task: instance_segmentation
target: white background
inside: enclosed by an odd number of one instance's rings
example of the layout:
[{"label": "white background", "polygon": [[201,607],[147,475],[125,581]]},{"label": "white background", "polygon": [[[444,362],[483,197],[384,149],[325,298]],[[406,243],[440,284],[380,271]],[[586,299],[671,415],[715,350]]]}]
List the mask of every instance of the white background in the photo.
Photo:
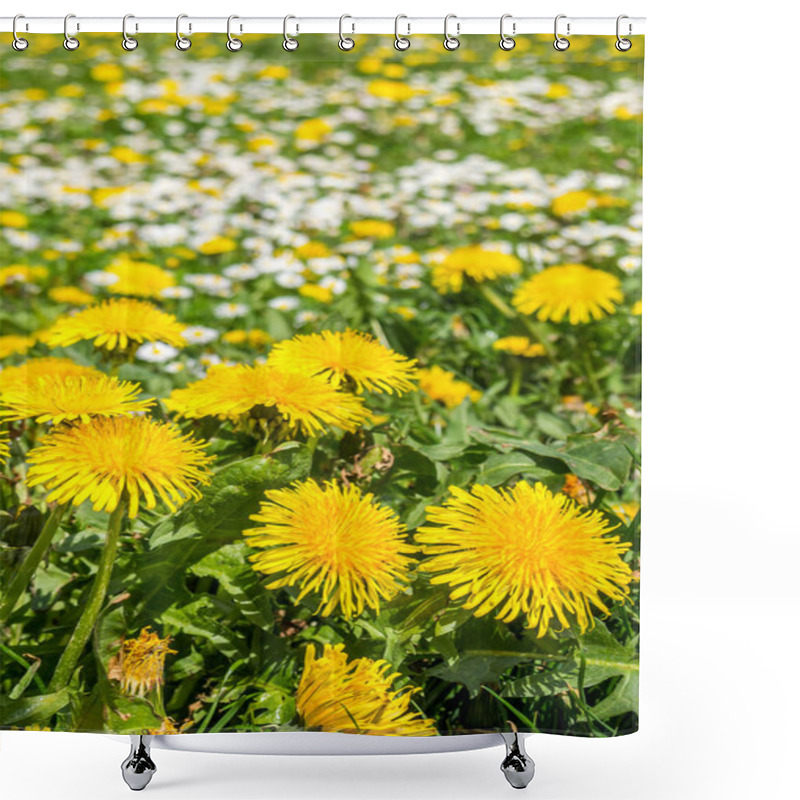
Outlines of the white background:
[{"label": "white background", "polygon": [[[615,740],[584,740],[546,735],[528,739],[538,773],[527,794],[540,800],[675,800],[797,797],[800,704],[798,700],[798,648],[800,533],[795,501],[800,486],[798,420],[798,186],[796,38],[800,32],[797,4],[671,1],[528,3],[509,0],[501,8],[485,0],[347,1],[346,5],[298,0],[275,4],[239,0],[235,7],[207,0],[131,0],[128,7],[104,0],[20,0],[3,11],[31,16],[96,15],[316,15],[532,15],[615,16],[621,13],[648,17],[645,102],[645,395],[641,732]],[[155,800],[279,798],[283,800],[389,798],[488,800],[512,796],[498,768],[501,749],[468,753],[421,756],[328,758],[234,757],[155,752],[159,771],[146,793]],[[0,750],[0,788],[8,800],[129,797],[117,766],[127,753],[127,741],[89,735],[3,732]]]}]

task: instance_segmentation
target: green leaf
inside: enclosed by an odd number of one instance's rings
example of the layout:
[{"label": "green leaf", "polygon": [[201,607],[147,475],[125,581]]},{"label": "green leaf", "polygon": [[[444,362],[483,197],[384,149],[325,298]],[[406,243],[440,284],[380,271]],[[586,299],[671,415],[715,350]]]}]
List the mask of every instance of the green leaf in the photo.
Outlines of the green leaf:
[{"label": "green leaf", "polygon": [[219,581],[224,590],[231,596],[241,614],[252,623],[262,628],[270,628],[274,622],[269,595],[261,584],[257,575],[249,565],[247,545],[243,541],[224,546],[206,556],[191,568],[191,572],[199,577],[212,577]]},{"label": "green leaf", "polygon": [[541,669],[537,667],[537,671],[525,676],[505,683],[502,690],[502,696],[507,697],[543,697],[555,695],[568,690],[576,685],[578,671],[574,661],[564,664],[558,664],[554,669]]},{"label": "green leaf", "polygon": [[152,531],[149,551],[131,559],[130,569],[141,585],[141,600],[139,607],[148,619],[153,619],[171,605],[189,600],[183,577],[187,570],[221,545],[239,540],[242,530],[250,526],[249,516],[256,512],[265,490],[279,488],[308,475],[311,462],[310,452],[303,446],[284,449],[268,457],[254,457],[226,466],[217,472],[198,503],[181,513],[161,522]]},{"label": "green leaf", "polygon": [[601,720],[605,721],[617,716],[631,712],[638,713],[639,681],[639,672],[628,672],[621,677],[611,693],[591,709],[592,715]]},{"label": "green leaf", "polygon": [[174,627],[179,633],[207,638],[226,658],[246,658],[249,654],[249,648],[245,640],[229,627],[218,620],[219,614],[212,600],[206,595],[192,602],[179,607],[170,607],[162,613],[161,618],[163,622]]},{"label": "green leaf", "polygon": [[250,704],[247,710],[247,715],[251,716],[255,725],[266,726],[282,727],[291,722],[295,714],[295,704],[294,697],[283,688],[272,684],[267,684],[262,691]]},{"label": "green leaf", "polygon": [[497,453],[491,455],[484,463],[478,472],[477,482],[491,486],[497,486],[520,474],[535,475],[543,470],[534,459],[524,453],[516,451],[507,454]]},{"label": "green leaf", "polygon": [[[569,471],[601,488],[611,491],[618,491],[627,479],[633,461],[631,453],[625,442],[616,440],[593,440],[576,445],[572,444],[561,450],[534,440],[524,440],[494,431],[475,431],[474,435],[478,440],[493,444],[500,449],[505,451],[520,450],[533,455],[541,466],[551,470],[553,461],[561,462]],[[546,459],[545,463],[539,460]]]},{"label": "green leaf", "polygon": [[193,506],[191,512],[192,519],[203,536],[214,536],[221,539],[235,537],[252,524],[249,517],[257,511],[265,490],[282,488],[297,480],[307,477],[311,467],[311,454],[307,447],[299,445],[293,449],[284,449],[267,457],[256,456],[228,465],[217,472],[209,486],[204,490],[202,499]]},{"label": "green leaf", "polygon": [[588,687],[614,676],[638,673],[639,667],[635,644],[632,642],[625,645],[617,641],[602,621],[597,620],[593,629],[578,637],[580,655],[585,661],[585,669],[584,686]]},{"label": "green leaf", "polygon": [[5,726],[17,725],[23,722],[31,722],[41,719],[46,719],[61,710],[69,701],[69,689],[65,688],[56,693],[35,696],[14,700],[4,697],[0,698],[0,725]]},{"label": "green leaf", "polygon": [[106,715],[106,728],[118,734],[140,734],[159,729],[162,725],[163,719],[146,699],[133,697],[120,696],[115,698],[113,705],[113,710],[109,710]]}]

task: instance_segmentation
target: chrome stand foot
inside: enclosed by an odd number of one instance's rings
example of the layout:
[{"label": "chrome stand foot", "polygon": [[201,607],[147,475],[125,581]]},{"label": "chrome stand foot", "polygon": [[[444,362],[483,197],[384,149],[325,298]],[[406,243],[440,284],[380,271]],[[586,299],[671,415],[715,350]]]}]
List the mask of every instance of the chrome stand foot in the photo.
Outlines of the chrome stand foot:
[{"label": "chrome stand foot", "polygon": [[500,767],[508,782],[515,789],[525,789],[534,777],[535,765],[530,756],[525,752],[524,739],[517,732],[500,734],[503,738],[506,748],[506,756]]},{"label": "chrome stand foot", "polygon": [[123,762],[121,766],[123,779],[130,788],[135,791],[143,790],[149,783],[156,771],[156,766],[150,756],[150,745],[153,735],[131,735],[131,750],[129,755]]}]

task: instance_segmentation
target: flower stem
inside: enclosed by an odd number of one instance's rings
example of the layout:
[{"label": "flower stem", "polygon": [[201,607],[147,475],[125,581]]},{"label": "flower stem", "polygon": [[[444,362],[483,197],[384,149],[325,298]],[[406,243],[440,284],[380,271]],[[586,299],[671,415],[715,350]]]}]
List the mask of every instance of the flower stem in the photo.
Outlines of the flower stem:
[{"label": "flower stem", "polygon": [[35,543],[28,553],[14,576],[5,592],[0,608],[0,624],[4,623],[13,611],[22,593],[28,585],[39,564],[49,549],[51,543],[67,507],[60,504],[53,507]]},{"label": "flower stem", "polygon": [[64,688],[69,682],[86,644],[92,633],[98,616],[104,602],[114,564],[121,527],[127,503],[121,500],[109,519],[107,536],[87,603],[67,645],[57,665],[48,689],[48,693],[54,693]]}]

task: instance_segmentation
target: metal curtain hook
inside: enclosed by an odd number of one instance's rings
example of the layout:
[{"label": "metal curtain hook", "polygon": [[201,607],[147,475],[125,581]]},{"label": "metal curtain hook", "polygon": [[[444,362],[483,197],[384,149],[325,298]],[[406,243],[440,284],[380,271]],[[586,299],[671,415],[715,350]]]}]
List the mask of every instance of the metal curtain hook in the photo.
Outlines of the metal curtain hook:
[{"label": "metal curtain hook", "polygon": [[17,35],[17,21],[20,19],[25,19],[24,15],[19,14],[14,16],[12,23],[12,32],[13,38],[12,45],[13,49],[20,52],[25,50],[28,48],[29,44],[28,40],[22,38]]},{"label": "metal curtain hook", "polygon": [[[399,31],[399,21],[402,19],[408,19],[407,15],[398,15],[395,19],[395,38],[394,47],[399,51],[404,51],[410,48],[411,44],[410,39],[400,36]],[[410,36],[410,23],[407,23],[408,33]]]},{"label": "metal curtain hook", "polygon": [[[622,38],[620,34],[620,24],[623,19],[629,19],[628,15],[621,15],[617,18],[616,25],[616,34],[617,40],[615,44],[616,49],[621,52],[626,52],[631,49],[632,43],[630,39]],[[628,35],[631,35],[632,31],[632,25],[629,20],[628,24]]]},{"label": "metal curtain hook", "polygon": [[[554,44],[554,48],[558,51],[562,52],[567,50],[571,43],[565,38],[560,36],[558,30],[559,21],[562,19],[567,19],[567,15],[560,14],[555,17],[554,28],[555,39]],[[567,35],[570,35],[570,23],[567,21]]]},{"label": "metal curtain hook", "polygon": [[[64,39],[63,46],[66,50],[71,51],[77,50],[80,44],[77,38],[71,36],[68,31],[69,20],[76,18],[76,14],[67,14],[64,19]],[[76,33],[79,29],[79,26],[76,22]]]},{"label": "metal curtain hook", "polygon": [[[129,51],[133,51],[138,47],[138,43],[137,39],[130,37],[127,32],[127,21],[130,19],[135,19],[134,15],[130,14],[126,14],[123,18],[122,23],[122,40],[121,45],[124,50]],[[138,24],[135,24],[135,30],[138,31]]]},{"label": "metal curtain hook", "polygon": [[296,28],[296,33],[299,33],[299,24],[296,23],[296,16],[288,15],[284,18],[283,29],[283,34],[284,38],[283,45],[284,50],[291,52],[297,50],[299,46],[299,40],[288,35],[288,24],[289,20],[295,20]]},{"label": "metal curtain hook", "polygon": [[355,29],[355,23],[352,22],[353,18],[347,14],[343,14],[339,20],[339,41],[338,45],[341,50],[346,51],[352,50],[356,44],[352,38],[344,36],[343,29],[344,20],[351,20],[352,31],[353,33]]},{"label": "metal curtain hook", "polygon": [[[175,45],[178,50],[183,51],[187,51],[191,46],[191,40],[188,38],[183,36],[180,29],[181,20],[188,18],[188,14],[179,14],[176,19],[176,41]],[[191,23],[189,23],[189,32],[191,32]]]},{"label": "metal curtain hook", "polygon": [[[507,51],[513,50],[516,44],[515,40],[512,37],[506,36],[504,29],[506,19],[513,19],[512,14],[503,14],[500,19],[500,37],[499,46],[502,50]],[[516,23],[512,21],[512,30],[511,28],[512,35],[516,34]]]},{"label": "metal curtain hook", "polygon": [[[226,46],[229,51],[234,52],[241,50],[243,46],[243,42],[239,39],[232,36],[231,28],[231,24],[234,19],[239,19],[239,17],[235,15],[228,16],[227,25],[227,41]],[[240,26],[240,32],[241,30],[241,24]]]},{"label": "metal curtain hook", "polygon": [[456,19],[456,34],[460,34],[460,22],[459,22],[456,14],[448,14],[444,20],[444,34],[443,47],[449,51],[455,51],[460,45],[460,40],[456,37],[449,35],[449,21],[452,19]]}]

